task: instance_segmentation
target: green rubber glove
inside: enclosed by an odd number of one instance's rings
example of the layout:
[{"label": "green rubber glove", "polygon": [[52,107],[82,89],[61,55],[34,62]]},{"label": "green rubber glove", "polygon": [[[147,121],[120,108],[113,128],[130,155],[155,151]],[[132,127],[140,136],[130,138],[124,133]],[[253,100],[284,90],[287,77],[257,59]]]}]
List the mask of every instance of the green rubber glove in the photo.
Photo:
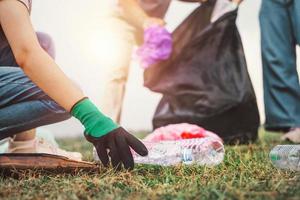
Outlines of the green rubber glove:
[{"label": "green rubber glove", "polygon": [[113,166],[119,169],[123,166],[127,169],[134,169],[134,160],[130,148],[142,156],[146,156],[148,153],[148,151],[144,144],[124,129],[116,124],[109,118],[102,114],[92,102],[88,99],[83,99],[76,104],[71,110],[72,115],[81,121],[85,128],[85,136],[87,140],[93,144],[102,163],[106,166],[111,162]]},{"label": "green rubber glove", "polygon": [[98,138],[105,135],[114,130],[120,127],[110,119],[100,112],[98,108],[87,98],[85,98],[77,103],[71,110],[71,114],[79,120],[84,125],[85,129],[85,134],[89,135],[90,136]]}]

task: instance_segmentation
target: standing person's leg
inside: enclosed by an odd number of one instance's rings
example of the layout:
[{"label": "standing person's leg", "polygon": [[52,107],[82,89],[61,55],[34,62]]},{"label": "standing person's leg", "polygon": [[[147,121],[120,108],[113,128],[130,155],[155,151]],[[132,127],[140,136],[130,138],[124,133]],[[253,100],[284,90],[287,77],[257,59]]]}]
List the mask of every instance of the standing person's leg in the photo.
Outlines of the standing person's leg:
[{"label": "standing person's leg", "polygon": [[114,39],[118,40],[119,48],[121,52],[117,53],[115,58],[110,64],[107,68],[108,70],[105,86],[102,96],[100,106],[102,111],[116,122],[120,124],[120,120],[122,109],[123,101],[125,93],[126,84],[128,77],[129,69],[131,61],[132,55],[132,51],[135,44],[134,28],[125,21],[117,17],[114,17],[111,23],[114,25],[111,31],[119,34]]},{"label": "standing person's leg", "polygon": [[[294,0],[293,4],[290,9],[290,13],[293,26],[294,34],[294,36],[298,45],[300,45],[300,1],[298,0]],[[294,86],[299,89],[297,91],[298,96],[297,96],[295,113],[296,127],[299,127],[300,129],[300,90],[299,77],[297,73],[294,74],[295,77],[298,81],[298,88],[296,84],[296,86]]]},{"label": "standing person's leg", "polygon": [[[299,101],[295,102],[295,108],[294,117],[296,122],[294,127],[292,127],[291,131],[286,134],[282,137],[282,139],[287,140],[289,140],[296,143],[300,143],[300,93],[299,78],[297,73],[295,73],[295,78],[299,79],[298,80],[298,100]],[[289,7],[289,11],[293,27],[293,31],[295,39],[297,44],[300,45],[300,1],[296,0],[294,0],[292,5]]]},{"label": "standing person's leg", "polygon": [[292,3],[285,0],[263,0],[260,15],[262,50],[263,69],[265,108],[266,114],[266,123],[265,125],[267,129],[288,129],[295,126],[297,123],[297,116],[299,117],[299,113],[297,114],[297,106],[299,103],[299,82],[297,77],[296,62],[296,43],[293,31],[293,25],[289,13],[289,7]]}]

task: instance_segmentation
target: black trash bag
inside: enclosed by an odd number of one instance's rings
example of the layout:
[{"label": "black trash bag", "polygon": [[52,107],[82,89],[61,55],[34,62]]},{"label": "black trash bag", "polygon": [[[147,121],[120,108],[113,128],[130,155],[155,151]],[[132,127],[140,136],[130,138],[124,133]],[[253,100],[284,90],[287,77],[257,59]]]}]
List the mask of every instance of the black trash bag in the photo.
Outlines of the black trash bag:
[{"label": "black trash bag", "polygon": [[242,42],[236,25],[237,11],[227,13],[211,25],[210,20],[214,5],[211,1],[197,8],[173,33],[174,45],[174,50],[171,58],[167,61],[162,62],[146,70],[144,76],[144,85],[154,92],[162,93],[163,96],[158,106],[153,119],[153,125],[154,129],[171,124],[182,123],[189,123],[198,125],[208,130],[215,132],[223,139],[225,143],[247,143],[255,141],[257,138],[260,121],[256,98],[248,72]]}]

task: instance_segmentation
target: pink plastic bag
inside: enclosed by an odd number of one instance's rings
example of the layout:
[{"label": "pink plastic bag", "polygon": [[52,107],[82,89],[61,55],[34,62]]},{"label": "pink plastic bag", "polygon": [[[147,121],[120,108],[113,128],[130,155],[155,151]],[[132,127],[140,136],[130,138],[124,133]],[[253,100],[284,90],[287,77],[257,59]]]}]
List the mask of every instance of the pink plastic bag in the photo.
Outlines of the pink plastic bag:
[{"label": "pink plastic bag", "polygon": [[223,143],[223,140],[216,134],[206,130],[196,125],[194,125],[186,123],[181,123],[183,124],[174,124],[163,127],[157,129],[151,134],[146,137],[143,141],[148,142],[157,142],[169,140],[169,141],[176,140],[186,139],[199,138],[210,137],[215,139]]}]

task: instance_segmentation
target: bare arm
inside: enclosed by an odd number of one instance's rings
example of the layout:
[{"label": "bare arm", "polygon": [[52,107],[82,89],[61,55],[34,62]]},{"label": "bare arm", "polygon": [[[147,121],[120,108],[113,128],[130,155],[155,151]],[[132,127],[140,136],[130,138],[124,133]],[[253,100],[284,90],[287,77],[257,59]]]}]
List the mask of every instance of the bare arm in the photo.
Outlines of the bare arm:
[{"label": "bare arm", "polygon": [[17,62],[29,78],[54,100],[68,111],[71,109],[74,104],[84,97],[84,95],[80,89],[76,87],[64,73],[60,69],[54,61],[41,47],[37,39],[36,34],[32,26],[28,12],[25,6],[21,3],[17,1],[7,0],[0,0],[0,22],[6,36],[12,49]]},{"label": "bare arm", "polygon": [[129,21],[139,28],[142,29],[152,24],[164,25],[166,23],[161,19],[157,18],[153,18],[147,15],[147,14],[140,6],[137,1],[138,0],[119,0],[119,3],[120,5],[123,9],[127,16]]}]

